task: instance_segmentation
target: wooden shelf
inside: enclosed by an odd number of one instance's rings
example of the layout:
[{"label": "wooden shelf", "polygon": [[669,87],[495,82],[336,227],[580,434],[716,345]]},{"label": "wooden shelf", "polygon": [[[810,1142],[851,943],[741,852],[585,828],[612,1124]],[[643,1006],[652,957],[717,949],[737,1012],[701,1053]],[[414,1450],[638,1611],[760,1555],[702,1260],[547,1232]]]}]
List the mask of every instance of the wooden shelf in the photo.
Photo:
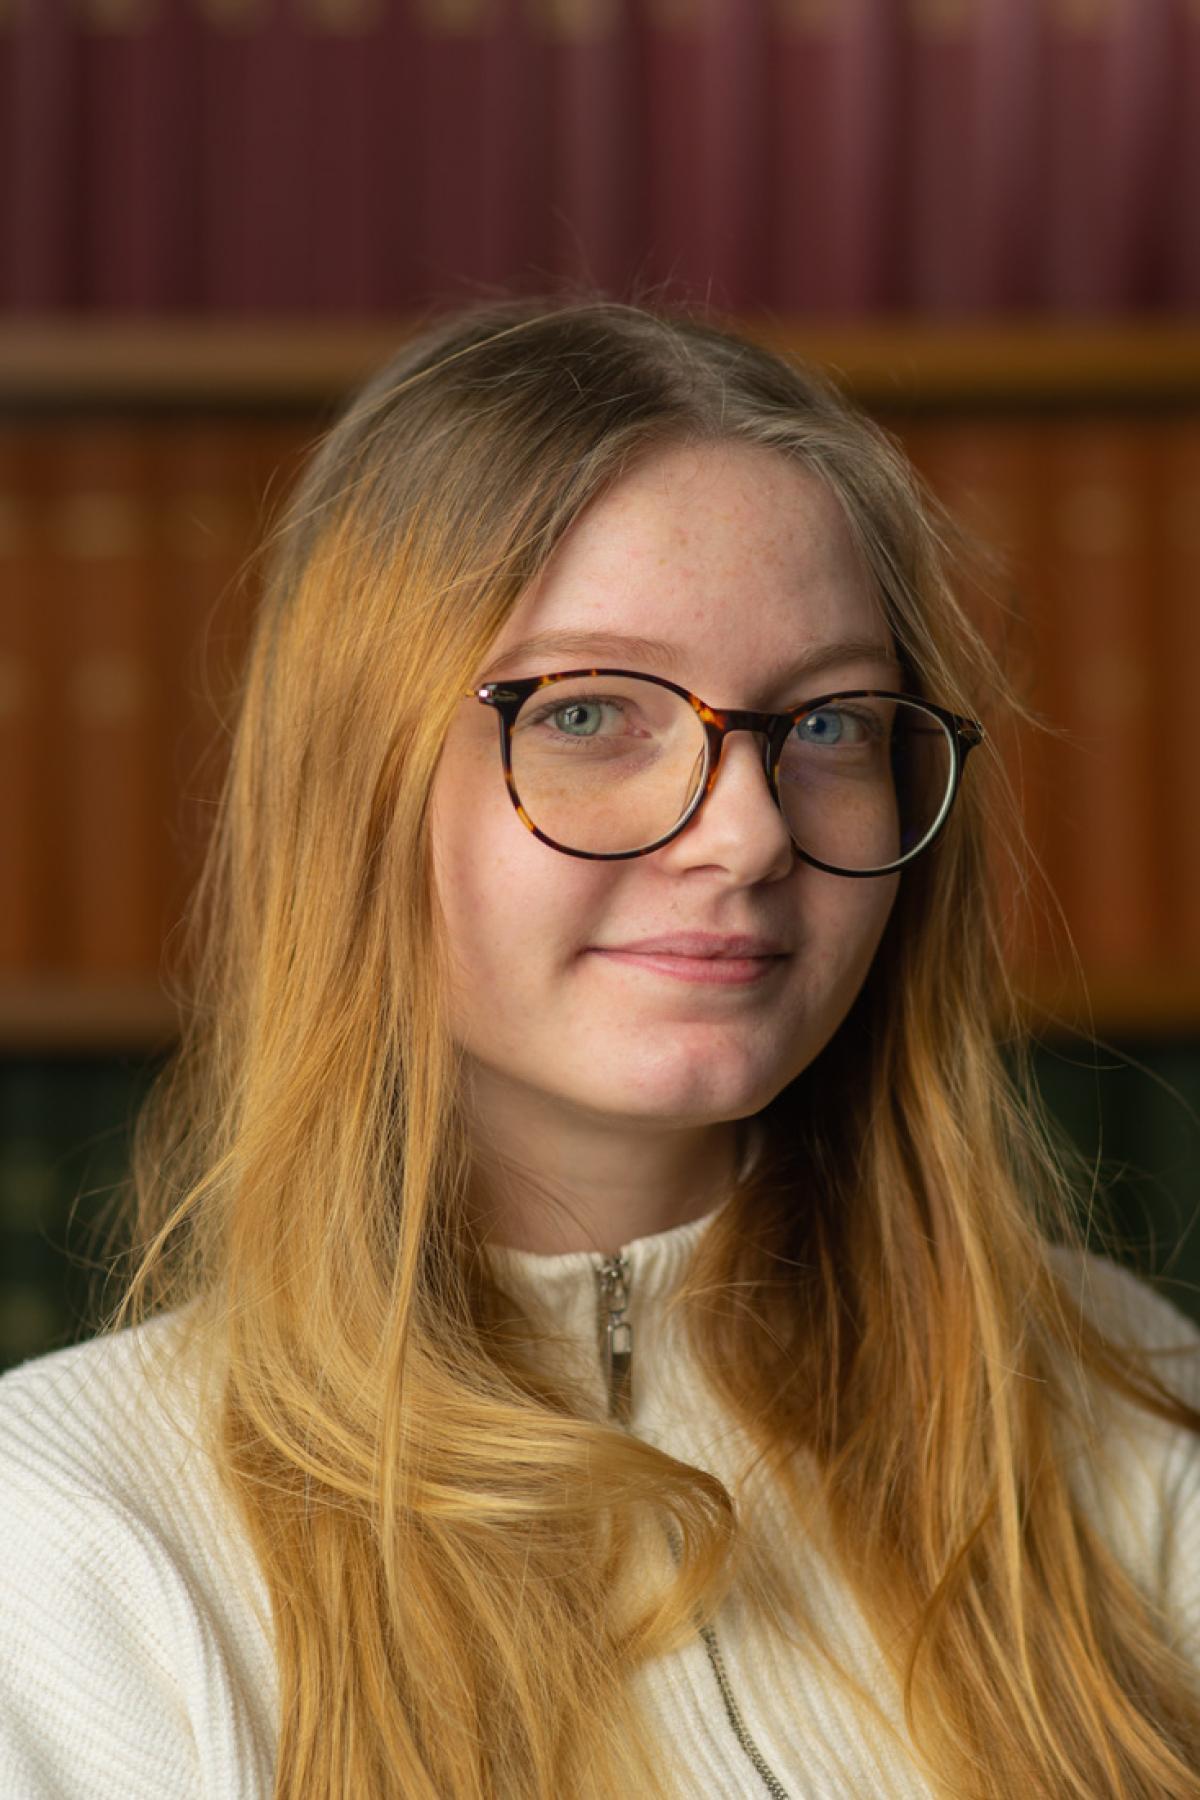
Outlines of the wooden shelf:
[{"label": "wooden shelf", "polygon": [[1027,1023],[1038,1036],[1065,1035],[1116,1039],[1129,1038],[1194,1038],[1200,1036],[1200,968],[1174,970],[1163,967],[1092,978],[1087,995],[1075,984],[1035,982],[1028,989]]},{"label": "wooden shelf", "polygon": [[[168,1049],[178,1033],[178,1014],[159,984],[139,979],[82,982],[63,977],[27,978],[0,982],[0,1055],[136,1053],[150,1055]],[[1038,1036],[1075,1035],[1113,1039],[1194,1037],[1200,1034],[1200,968],[1176,974],[1163,970],[1130,975],[1091,986],[1090,1011],[1078,989],[1030,990],[1027,1024]]]},{"label": "wooden shelf", "polygon": [[178,1015],[158,982],[139,977],[86,981],[67,977],[30,975],[0,980],[0,1050],[7,1054],[104,1053],[124,1051],[149,1054],[167,1048],[178,1034]]},{"label": "wooden shelf", "polygon": [[[423,319],[401,316],[346,322],[292,317],[241,319],[42,314],[0,318],[0,407],[81,406],[220,407],[307,410],[333,404],[391,356]],[[737,323],[756,339],[825,367],[862,402],[893,407],[1088,403],[1178,405],[1200,401],[1200,324],[1190,318],[1163,315],[1095,322],[1038,317],[946,322],[898,317],[862,321],[747,317]]]},{"label": "wooden shelf", "polygon": [[1200,327],[1193,319],[1162,316],[1108,322],[1035,318],[964,322],[900,319],[851,325],[846,322],[755,324],[754,337],[774,348],[807,357],[830,370],[846,389],[865,402],[902,408],[913,405],[1194,403],[1200,396]]}]

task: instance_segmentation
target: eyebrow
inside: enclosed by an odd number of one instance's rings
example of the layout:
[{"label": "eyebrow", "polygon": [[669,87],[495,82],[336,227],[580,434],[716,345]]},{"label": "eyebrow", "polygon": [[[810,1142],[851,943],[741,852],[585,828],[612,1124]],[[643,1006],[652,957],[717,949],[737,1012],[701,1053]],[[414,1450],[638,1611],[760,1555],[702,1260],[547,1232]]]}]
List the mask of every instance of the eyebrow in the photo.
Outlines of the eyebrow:
[{"label": "eyebrow", "polygon": [[[675,671],[684,652],[676,645],[657,638],[600,631],[549,630],[534,634],[507,648],[487,665],[476,686],[496,677],[505,667],[510,669],[526,659],[552,652],[556,655],[587,658],[593,667],[597,659],[630,659],[659,672]],[[781,687],[830,667],[857,660],[873,660],[897,669],[901,666],[891,644],[874,639],[852,638],[816,646],[788,665],[767,676],[767,686]]]}]

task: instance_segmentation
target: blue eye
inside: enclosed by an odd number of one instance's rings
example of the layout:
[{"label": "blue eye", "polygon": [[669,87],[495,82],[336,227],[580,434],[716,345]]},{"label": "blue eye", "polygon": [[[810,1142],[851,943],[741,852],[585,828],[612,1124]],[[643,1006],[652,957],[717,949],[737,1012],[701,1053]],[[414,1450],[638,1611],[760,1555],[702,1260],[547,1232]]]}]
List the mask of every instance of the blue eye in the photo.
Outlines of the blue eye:
[{"label": "blue eye", "polygon": [[836,744],[842,741],[844,735],[848,735],[847,726],[853,722],[848,714],[838,709],[828,708],[810,714],[800,721],[796,729],[802,740],[814,744]]}]

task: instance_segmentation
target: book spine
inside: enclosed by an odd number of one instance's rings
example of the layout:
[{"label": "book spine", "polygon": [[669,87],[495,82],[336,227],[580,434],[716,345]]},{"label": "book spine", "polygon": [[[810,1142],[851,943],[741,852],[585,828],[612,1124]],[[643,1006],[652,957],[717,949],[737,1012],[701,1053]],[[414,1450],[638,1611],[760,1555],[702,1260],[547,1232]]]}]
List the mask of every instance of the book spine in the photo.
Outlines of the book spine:
[{"label": "book spine", "polygon": [[[954,567],[955,592],[1013,690],[1018,704],[1038,715],[1045,658],[1036,580],[1039,549],[1037,431],[1027,420],[968,419],[905,424],[901,436],[918,471],[967,536]],[[1024,990],[1040,990],[1053,959],[1050,908],[1043,875],[1049,837],[1049,781],[1053,773],[1052,748],[1036,725],[993,703],[985,692],[976,702],[987,734],[986,748],[975,756],[999,763],[991,785],[1000,792],[987,848],[998,917],[1010,969]]]},{"label": "book spine", "polygon": [[205,259],[203,301],[205,308],[236,313],[266,311],[282,314],[311,309],[310,271],[323,250],[313,239],[308,151],[314,75],[307,39],[292,11],[251,0],[206,0],[199,72],[204,117],[213,124],[205,139],[197,225]]},{"label": "book spine", "polygon": [[635,233],[644,248],[638,271],[640,281],[668,284],[673,292],[688,297],[705,294],[709,274],[694,252],[700,204],[697,146],[697,115],[703,90],[704,0],[656,0],[646,8],[640,27],[638,43],[639,88],[632,111],[644,146],[644,171]]},{"label": "book spine", "polygon": [[1164,874],[1168,920],[1163,959],[1168,967],[1188,974],[1189,992],[1200,997],[1200,756],[1196,727],[1200,673],[1200,422],[1194,418],[1166,423],[1161,429],[1161,478],[1156,488],[1161,508],[1156,532],[1163,549],[1161,592],[1164,631],[1154,690],[1154,707],[1162,725],[1160,760]]},{"label": "book spine", "polygon": [[1102,1001],[1106,986],[1118,989],[1155,965],[1162,937],[1160,709],[1152,675],[1156,660],[1156,616],[1160,605],[1154,529],[1154,426],[1132,420],[1103,420],[1045,426],[1047,620],[1055,691],[1047,707],[1066,735],[1056,749],[1052,828],[1052,869],[1093,996]]},{"label": "book spine", "polygon": [[1046,13],[1047,131],[1045,179],[1041,206],[1044,268],[1040,299],[1053,310],[1104,313],[1153,302],[1162,292],[1159,262],[1165,155],[1168,143],[1166,96],[1169,90],[1170,0],[1093,0],[1084,7],[1075,0],[1053,0]]},{"label": "book spine", "polygon": [[1160,179],[1163,211],[1161,254],[1164,301],[1174,309],[1194,316],[1200,307],[1200,104],[1200,0],[1179,0],[1172,21],[1169,57],[1169,78],[1163,106],[1166,134],[1166,147]]},{"label": "book spine", "polygon": [[763,105],[770,69],[771,40],[764,8],[719,5],[709,6],[697,70],[701,84],[697,122],[699,127],[696,163],[695,256],[715,302],[726,310],[748,310],[760,299],[766,289],[770,235],[769,139]]},{"label": "book spine", "polygon": [[767,165],[772,185],[772,234],[767,298],[782,313],[818,312],[859,315],[896,305],[901,299],[898,277],[901,247],[897,240],[901,178],[897,113],[900,27],[899,10],[870,0],[774,0],[765,102],[767,117]]},{"label": "book spine", "polygon": [[3,183],[7,193],[0,257],[0,303],[6,310],[23,311],[80,304],[84,296],[81,244],[82,237],[77,40],[63,0],[47,0],[11,9],[0,31],[4,46],[4,99],[5,149]]},{"label": "book spine", "polygon": [[413,169],[421,171],[417,182],[402,174],[397,192],[411,194],[410,232],[416,293],[448,303],[472,295],[474,284],[528,279],[528,266],[544,252],[551,177],[550,102],[545,40],[531,33],[523,19],[505,19],[492,0],[420,0],[413,22],[412,56]]},{"label": "book spine", "polygon": [[164,590],[172,599],[159,624],[159,684],[169,724],[167,747],[170,793],[164,849],[162,934],[168,942],[179,922],[206,853],[226,772],[236,713],[236,697],[261,586],[261,560],[257,553],[298,469],[303,436],[295,427],[261,420],[248,424],[224,419],[193,419],[162,428],[147,496],[162,526]]},{"label": "book spine", "polygon": [[168,754],[171,799],[166,836],[169,852],[163,874],[164,938],[174,929],[196,880],[215,813],[229,739],[231,695],[244,648],[246,599],[243,577],[255,525],[253,455],[260,432],[224,421],[195,419],[164,427],[158,436],[148,498],[161,522],[164,578],[160,641],[159,685],[170,726]]},{"label": "book spine", "polygon": [[904,264],[904,300],[915,309],[939,314],[978,312],[1031,301],[1037,289],[1032,223],[1037,218],[1041,174],[1038,33],[1037,12],[1024,0],[914,0],[908,9],[902,98],[903,106],[904,229],[897,247]]},{"label": "book spine", "polygon": [[18,21],[14,9],[4,0],[0,0],[0,118],[6,122],[5,135],[9,153],[8,164],[0,181],[0,308],[8,302],[11,294],[12,262],[15,246],[14,201],[14,184],[11,166],[11,134],[16,123],[15,108],[17,70],[19,63],[17,40]]},{"label": "book spine", "polygon": [[45,702],[45,659],[38,626],[45,622],[45,609],[38,605],[31,497],[23,434],[8,423],[0,428],[0,845],[0,973],[22,974],[42,960],[42,900],[41,834],[44,814],[39,804],[40,743],[45,731],[38,713]]},{"label": "book spine", "polygon": [[160,882],[169,781],[159,677],[158,625],[172,601],[162,582],[146,498],[148,445],[143,429],[107,422],[75,421],[64,427],[48,465],[51,596],[63,647],[63,679],[52,729],[60,738],[62,790],[55,828],[59,836],[63,889],[70,905],[62,966],[85,979],[143,977],[158,970],[161,925]]},{"label": "book spine", "polygon": [[[345,0],[325,8],[326,29],[318,41],[314,22],[307,25],[314,104],[307,110],[304,175],[311,217],[305,286],[311,312],[367,312],[382,301],[383,270],[391,241],[405,236],[405,212],[414,164],[410,134],[411,98],[406,87],[411,60],[402,42],[384,44],[380,13],[374,4]],[[382,70],[387,69],[391,94],[383,92]]]},{"label": "book spine", "polygon": [[640,283],[661,283],[672,298],[704,301],[726,312],[751,306],[769,292],[772,221],[770,122],[764,106],[772,54],[772,29],[763,6],[730,7],[719,0],[652,0],[639,24],[636,47],[639,79],[633,110],[644,165],[639,210],[630,223],[633,242],[645,246],[635,272]]},{"label": "book spine", "polygon": [[84,189],[82,246],[84,299],[95,308],[163,313],[188,304],[198,290],[202,257],[191,214],[196,203],[202,130],[196,75],[197,24],[190,8],[175,6],[114,7],[99,0],[78,0],[79,108],[82,154],[74,174]]},{"label": "book spine", "polygon": [[550,267],[572,279],[615,292],[622,289],[640,248],[630,230],[629,208],[643,172],[637,130],[630,130],[636,42],[629,7],[616,0],[578,0],[564,6],[560,0],[542,0],[534,15],[549,107],[548,214],[553,246]]}]

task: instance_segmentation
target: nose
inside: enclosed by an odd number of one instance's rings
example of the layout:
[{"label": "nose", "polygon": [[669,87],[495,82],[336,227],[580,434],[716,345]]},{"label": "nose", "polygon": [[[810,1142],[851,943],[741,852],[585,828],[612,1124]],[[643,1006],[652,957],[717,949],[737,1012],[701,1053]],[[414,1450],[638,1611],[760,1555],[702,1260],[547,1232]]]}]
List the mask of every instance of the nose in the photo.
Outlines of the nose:
[{"label": "nose", "polygon": [[794,861],[794,845],[769,777],[769,743],[764,733],[738,728],[726,734],[716,766],[710,770],[704,798],[683,831],[659,854],[684,860],[719,864],[735,869],[746,879],[766,879],[789,873]]}]

